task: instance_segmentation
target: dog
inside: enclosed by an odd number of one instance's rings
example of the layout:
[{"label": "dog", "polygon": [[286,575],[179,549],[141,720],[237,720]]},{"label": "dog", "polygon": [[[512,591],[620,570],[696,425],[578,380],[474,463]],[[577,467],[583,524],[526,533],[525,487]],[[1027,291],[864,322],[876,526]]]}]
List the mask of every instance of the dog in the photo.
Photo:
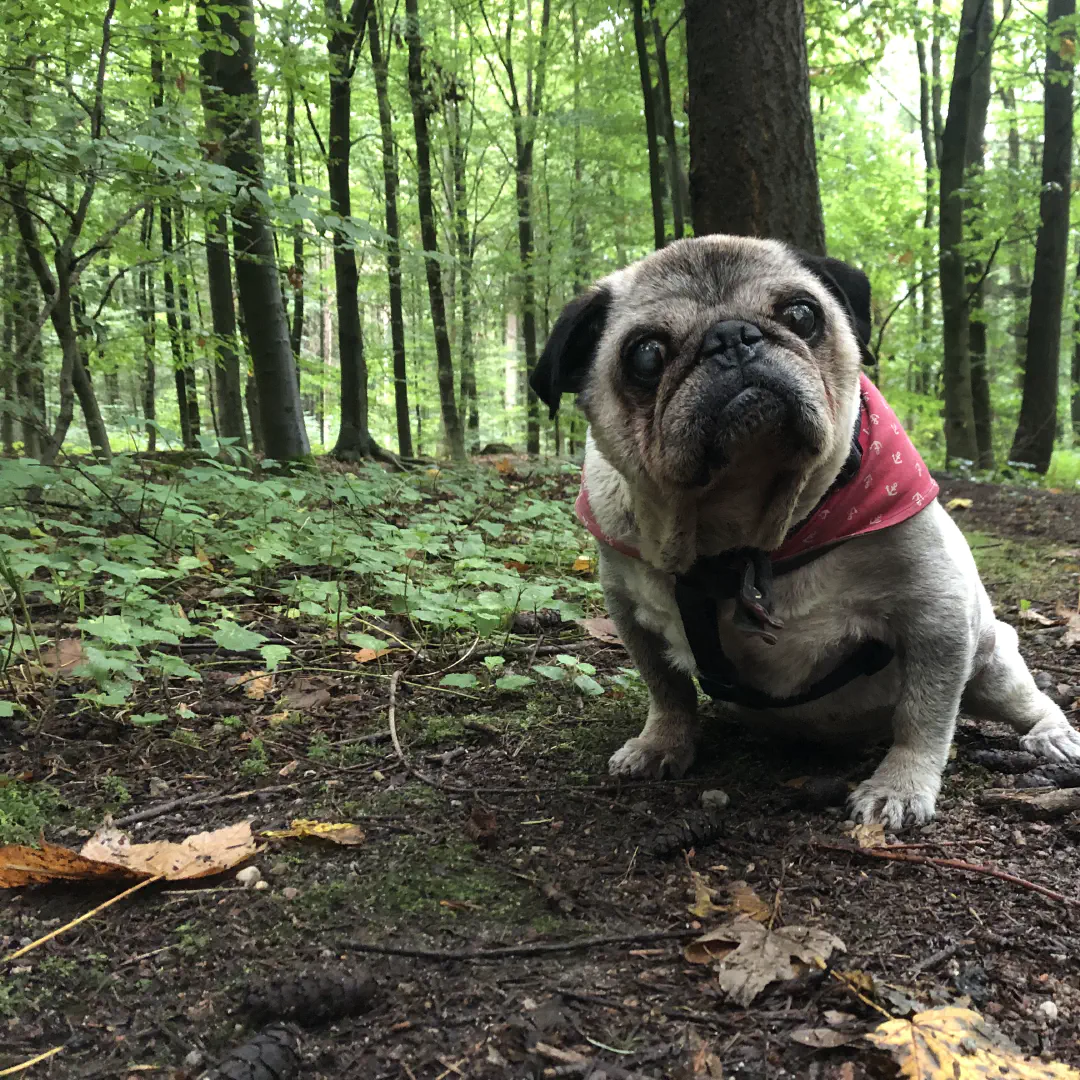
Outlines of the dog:
[{"label": "dog", "polygon": [[705,691],[742,722],[825,741],[891,737],[891,745],[876,770],[849,797],[850,817],[896,830],[932,820],[959,710],[1012,725],[1025,749],[1049,761],[1080,761],[1080,734],[1037,686],[1019,653],[1016,630],[997,620],[964,537],[937,499],[937,485],[879,392],[862,371],[872,330],[870,283],[861,271],[834,259],[807,255],[779,241],[716,235],[678,241],[599,281],[561,312],[531,377],[531,387],[555,416],[562,394],[575,394],[589,422],[577,515],[600,541],[599,573],[609,613],[650,694],[645,728],[610,757],[610,773],[627,777],[680,776],[691,766],[699,736],[695,675]]}]

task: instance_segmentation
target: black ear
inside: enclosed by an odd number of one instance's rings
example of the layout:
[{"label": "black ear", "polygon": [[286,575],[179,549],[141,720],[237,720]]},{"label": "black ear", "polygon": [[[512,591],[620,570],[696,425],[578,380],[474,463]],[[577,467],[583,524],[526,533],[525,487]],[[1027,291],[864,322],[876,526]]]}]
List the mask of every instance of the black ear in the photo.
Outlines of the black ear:
[{"label": "black ear", "polygon": [[563,310],[551,331],[544,349],[529,379],[530,385],[537,395],[549,408],[551,418],[557,413],[562,393],[577,393],[582,389],[605,325],[612,295],[605,286],[592,289],[571,301]]},{"label": "black ear", "polygon": [[834,258],[812,255],[800,252],[799,256],[804,265],[818,277],[834,295],[845,309],[851,319],[853,328],[860,343],[865,348],[870,344],[872,323],[871,308],[871,289],[868,277],[860,270]]}]

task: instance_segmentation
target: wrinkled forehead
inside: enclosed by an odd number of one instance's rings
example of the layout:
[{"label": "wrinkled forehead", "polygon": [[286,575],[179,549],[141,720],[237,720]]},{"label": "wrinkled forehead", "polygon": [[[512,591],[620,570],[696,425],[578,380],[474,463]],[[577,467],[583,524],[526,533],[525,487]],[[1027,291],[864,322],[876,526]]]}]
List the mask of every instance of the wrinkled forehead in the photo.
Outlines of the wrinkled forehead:
[{"label": "wrinkled forehead", "polygon": [[680,333],[709,317],[751,316],[771,309],[779,300],[803,293],[819,299],[824,307],[831,307],[832,300],[820,279],[803,265],[784,245],[771,241],[724,237],[708,237],[675,243],[615,275],[610,283],[614,300],[611,316],[612,330],[646,324]]}]

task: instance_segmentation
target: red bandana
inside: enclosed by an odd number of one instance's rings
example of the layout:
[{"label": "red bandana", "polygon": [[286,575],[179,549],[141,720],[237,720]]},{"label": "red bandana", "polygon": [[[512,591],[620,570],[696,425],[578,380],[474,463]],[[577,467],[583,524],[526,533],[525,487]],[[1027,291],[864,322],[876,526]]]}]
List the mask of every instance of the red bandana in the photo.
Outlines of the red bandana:
[{"label": "red bandana", "polygon": [[[826,496],[811,515],[790,534],[779,548],[770,553],[770,560],[778,562],[898,524],[923,510],[938,494],[939,487],[883,396],[865,374],[861,374],[861,416],[859,444],[862,453],[859,470],[855,477]],[[598,541],[630,557],[641,558],[640,551],[631,545],[606,535],[592,513],[584,474],[574,509],[579,520]]]}]

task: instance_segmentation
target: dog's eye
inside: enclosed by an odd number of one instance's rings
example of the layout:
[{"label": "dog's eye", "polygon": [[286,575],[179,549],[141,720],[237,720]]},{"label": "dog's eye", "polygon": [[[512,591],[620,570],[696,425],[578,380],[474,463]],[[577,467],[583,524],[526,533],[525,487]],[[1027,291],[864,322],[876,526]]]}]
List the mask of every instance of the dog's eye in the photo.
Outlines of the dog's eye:
[{"label": "dog's eye", "polygon": [[808,340],[813,337],[819,328],[820,322],[818,312],[808,303],[804,301],[796,301],[782,308],[779,314],[780,319],[791,331],[804,340]]},{"label": "dog's eye", "polygon": [[632,346],[627,356],[627,371],[632,380],[640,386],[648,388],[655,387],[661,379],[666,355],[666,347],[661,341],[651,338],[642,340]]}]

